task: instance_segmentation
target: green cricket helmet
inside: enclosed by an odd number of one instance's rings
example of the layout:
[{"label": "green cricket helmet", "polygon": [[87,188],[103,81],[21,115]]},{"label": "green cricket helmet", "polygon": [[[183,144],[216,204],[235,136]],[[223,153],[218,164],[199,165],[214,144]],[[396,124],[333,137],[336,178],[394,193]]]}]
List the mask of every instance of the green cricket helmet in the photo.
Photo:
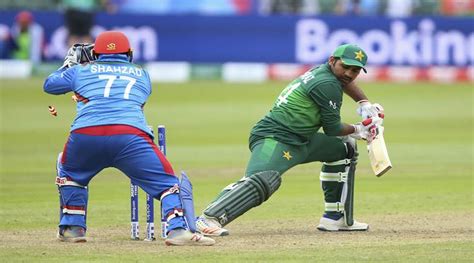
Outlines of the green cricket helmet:
[{"label": "green cricket helmet", "polygon": [[335,51],[333,53],[333,57],[341,59],[342,63],[346,65],[353,66],[361,67],[364,71],[366,73],[368,72],[366,71],[365,66],[367,62],[368,57],[364,50],[363,50],[359,47],[357,45],[351,44],[345,44],[337,47]]}]

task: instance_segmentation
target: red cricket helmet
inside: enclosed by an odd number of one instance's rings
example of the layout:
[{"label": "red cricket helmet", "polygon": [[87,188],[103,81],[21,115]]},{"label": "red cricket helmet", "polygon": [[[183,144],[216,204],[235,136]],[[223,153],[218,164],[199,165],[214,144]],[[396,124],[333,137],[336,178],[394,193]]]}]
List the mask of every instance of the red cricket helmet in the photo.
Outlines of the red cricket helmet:
[{"label": "red cricket helmet", "polygon": [[117,31],[107,31],[100,33],[97,37],[95,41],[95,45],[93,51],[95,55],[104,54],[121,54],[126,53],[130,58],[132,55],[132,50],[128,39],[126,35],[121,32]]}]

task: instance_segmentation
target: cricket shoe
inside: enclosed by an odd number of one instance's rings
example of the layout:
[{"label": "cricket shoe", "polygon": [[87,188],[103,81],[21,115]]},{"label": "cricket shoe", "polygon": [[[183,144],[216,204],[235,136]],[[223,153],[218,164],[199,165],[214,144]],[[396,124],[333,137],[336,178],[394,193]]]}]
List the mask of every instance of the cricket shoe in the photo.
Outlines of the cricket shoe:
[{"label": "cricket shoe", "polygon": [[212,238],[206,237],[202,235],[197,233],[193,233],[187,230],[181,228],[179,229],[175,229],[170,231],[164,243],[169,246],[211,246],[215,244],[215,242]]},{"label": "cricket shoe", "polygon": [[87,241],[86,236],[86,232],[85,228],[78,226],[63,226],[65,227],[60,227],[57,237],[59,241],[66,242],[78,243]]},{"label": "cricket shoe", "polygon": [[225,236],[229,235],[229,231],[223,228],[217,220],[202,215],[196,219],[196,227],[197,231],[206,236]]},{"label": "cricket shoe", "polygon": [[334,220],[329,218],[323,217],[322,217],[318,226],[317,227],[318,230],[323,231],[366,231],[369,229],[369,225],[365,223],[358,222],[354,220],[354,222],[352,226],[347,226],[344,221],[344,217],[342,217],[338,220]]}]

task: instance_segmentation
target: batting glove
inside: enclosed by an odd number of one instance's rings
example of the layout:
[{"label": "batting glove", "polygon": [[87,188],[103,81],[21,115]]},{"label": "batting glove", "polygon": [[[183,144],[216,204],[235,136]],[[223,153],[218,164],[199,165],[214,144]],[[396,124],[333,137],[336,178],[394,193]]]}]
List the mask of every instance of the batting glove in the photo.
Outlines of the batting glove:
[{"label": "batting glove", "polygon": [[370,117],[372,118],[368,118],[363,121],[359,123],[351,125],[354,127],[354,131],[350,136],[355,139],[359,140],[363,139],[364,140],[371,141],[377,134],[377,127],[381,125],[383,121],[383,119],[379,117]]},{"label": "batting glove", "polygon": [[384,113],[384,109],[380,104],[376,103],[372,104],[367,100],[362,100],[357,102],[359,105],[357,109],[357,114],[361,116],[363,120],[368,119],[368,118],[377,116],[383,118]]}]

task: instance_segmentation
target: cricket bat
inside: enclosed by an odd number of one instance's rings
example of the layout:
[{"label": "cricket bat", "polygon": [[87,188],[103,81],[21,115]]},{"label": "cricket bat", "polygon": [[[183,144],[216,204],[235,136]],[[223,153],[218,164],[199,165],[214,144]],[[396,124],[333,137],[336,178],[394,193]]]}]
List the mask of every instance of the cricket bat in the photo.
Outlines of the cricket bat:
[{"label": "cricket bat", "polygon": [[382,176],[385,173],[392,168],[392,165],[389,157],[384,138],[384,126],[373,127],[375,128],[372,132],[374,136],[372,140],[368,141],[367,146],[368,154],[372,169],[375,175],[378,177]]}]

